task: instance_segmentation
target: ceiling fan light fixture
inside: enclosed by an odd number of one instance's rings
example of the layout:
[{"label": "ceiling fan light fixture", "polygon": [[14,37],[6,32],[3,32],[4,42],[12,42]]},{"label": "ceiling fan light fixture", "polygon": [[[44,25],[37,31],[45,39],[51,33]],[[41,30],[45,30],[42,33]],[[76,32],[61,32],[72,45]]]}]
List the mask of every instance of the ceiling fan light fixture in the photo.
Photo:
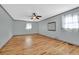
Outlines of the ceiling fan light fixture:
[{"label": "ceiling fan light fixture", "polygon": [[36,19],[36,16],[33,16],[33,19]]},{"label": "ceiling fan light fixture", "polygon": [[36,18],[36,16],[33,16],[34,21]]}]

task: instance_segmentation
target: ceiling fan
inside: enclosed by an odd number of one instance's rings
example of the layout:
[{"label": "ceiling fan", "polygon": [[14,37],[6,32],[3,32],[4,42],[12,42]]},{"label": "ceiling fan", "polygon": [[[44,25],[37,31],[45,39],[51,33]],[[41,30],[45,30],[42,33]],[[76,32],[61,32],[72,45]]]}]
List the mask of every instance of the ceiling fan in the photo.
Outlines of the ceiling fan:
[{"label": "ceiling fan", "polygon": [[35,14],[37,13],[33,13],[31,19],[35,20],[40,18],[41,17],[43,16],[39,16]]}]

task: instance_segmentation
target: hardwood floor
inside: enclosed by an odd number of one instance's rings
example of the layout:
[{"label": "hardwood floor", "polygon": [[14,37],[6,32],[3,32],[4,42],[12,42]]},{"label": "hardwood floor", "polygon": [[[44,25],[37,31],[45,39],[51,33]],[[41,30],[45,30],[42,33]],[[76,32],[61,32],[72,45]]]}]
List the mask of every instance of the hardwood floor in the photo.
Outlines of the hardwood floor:
[{"label": "hardwood floor", "polygon": [[74,45],[71,45],[67,43],[61,42],[63,41],[56,40],[53,38],[48,38],[48,37],[37,34],[33,34],[35,35],[24,35],[20,36],[22,35],[18,36],[14,36],[2,49],[1,48],[0,55],[78,55],[79,53],[79,47]]}]

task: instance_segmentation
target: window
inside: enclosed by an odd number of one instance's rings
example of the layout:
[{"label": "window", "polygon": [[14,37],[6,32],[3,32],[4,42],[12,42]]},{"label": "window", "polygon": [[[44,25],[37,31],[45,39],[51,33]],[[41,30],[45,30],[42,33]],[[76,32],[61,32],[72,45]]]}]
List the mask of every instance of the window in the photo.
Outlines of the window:
[{"label": "window", "polygon": [[26,23],[26,29],[30,30],[31,28],[32,30],[32,24],[30,23]]},{"label": "window", "polygon": [[78,14],[67,14],[69,15],[64,15],[62,18],[62,26],[64,29],[69,31],[70,30],[78,30],[79,29],[79,25]]}]

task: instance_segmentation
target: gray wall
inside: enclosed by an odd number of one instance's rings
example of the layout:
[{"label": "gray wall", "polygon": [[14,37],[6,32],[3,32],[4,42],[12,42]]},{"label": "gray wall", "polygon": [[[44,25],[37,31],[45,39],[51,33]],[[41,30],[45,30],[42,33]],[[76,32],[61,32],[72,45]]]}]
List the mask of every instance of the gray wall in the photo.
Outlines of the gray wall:
[{"label": "gray wall", "polygon": [[13,21],[14,25],[13,26],[13,34],[16,35],[29,34],[38,33],[38,28],[39,30],[38,23],[36,22],[29,22],[30,23],[32,24],[32,29],[31,30],[27,30],[25,29],[26,25],[27,22],[28,24],[28,22],[22,21]]},{"label": "gray wall", "polygon": [[[79,45],[79,32],[68,32],[62,29],[61,24],[62,26],[61,22],[62,23],[61,19],[62,20],[61,16],[62,18],[62,15],[70,13],[76,13],[77,12],[78,13],[79,12],[79,8],[74,10],[58,15],[54,17],[49,18],[45,20],[39,22],[39,33],[50,37],[59,38],[57,39],[61,40],[74,44]],[[56,31],[48,31],[47,26],[48,22],[54,22],[55,20],[56,24]]]},{"label": "gray wall", "polygon": [[11,38],[13,34],[12,33],[12,25],[13,25],[11,17],[5,12],[3,8],[2,9],[0,5],[0,48]]}]

